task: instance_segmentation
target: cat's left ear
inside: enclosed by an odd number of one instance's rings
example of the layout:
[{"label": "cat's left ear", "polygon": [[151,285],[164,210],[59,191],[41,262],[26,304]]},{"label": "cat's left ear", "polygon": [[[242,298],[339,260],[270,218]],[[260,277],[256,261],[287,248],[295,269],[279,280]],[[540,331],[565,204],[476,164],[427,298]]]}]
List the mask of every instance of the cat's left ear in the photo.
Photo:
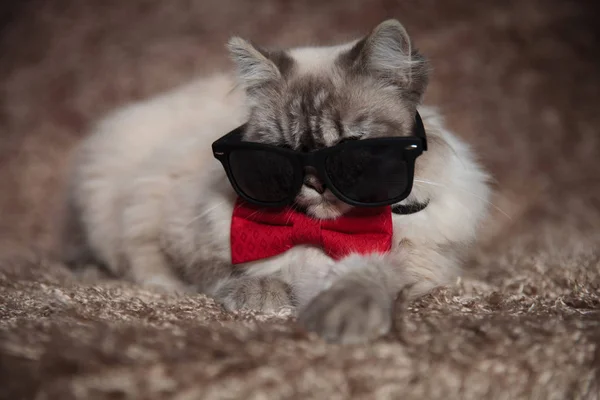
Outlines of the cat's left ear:
[{"label": "cat's left ear", "polygon": [[253,95],[259,93],[264,88],[270,85],[275,84],[283,79],[283,74],[287,72],[293,62],[289,56],[282,52],[269,52],[255,46],[243,39],[238,37],[232,37],[228,43],[228,48],[231,56],[237,68],[238,78],[239,82],[246,90],[249,95]]},{"label": "cat's left ear", "polygon": [[361,40],[347,53],[346,58],[354,69],[360,72],[376,75],[402,88],[411,97],[416,101],[420,101],[428,82],[429,67],[426,59],[415,50],[404,26],[397,20],[391,19],[381,23],[367,36]]}]

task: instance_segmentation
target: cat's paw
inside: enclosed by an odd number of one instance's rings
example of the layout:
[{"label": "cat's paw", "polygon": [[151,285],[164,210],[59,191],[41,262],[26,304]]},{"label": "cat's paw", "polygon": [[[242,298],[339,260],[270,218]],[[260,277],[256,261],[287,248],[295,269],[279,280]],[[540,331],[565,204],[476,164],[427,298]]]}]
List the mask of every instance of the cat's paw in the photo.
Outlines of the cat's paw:
[{"label": "cat's paw", "polygon": [[329,289],[321,293],[308,304],[300,313],[298,320],[299,324],[309,331],[315,332],[328,342],[345,344],[362,343],[376,338],[389,332],[391,325],[391,300],[377,287],[356,282],[347,282],[341,281]]},{"label": "cat's paw", "polygon": [[290,287],[279,279],[247,277],[233,280],[219,290],[216,296],[228,310],[233,311],[244,309],[248,309],[263,312],[275,312],[284,307],[292,307],[292,295]]}]

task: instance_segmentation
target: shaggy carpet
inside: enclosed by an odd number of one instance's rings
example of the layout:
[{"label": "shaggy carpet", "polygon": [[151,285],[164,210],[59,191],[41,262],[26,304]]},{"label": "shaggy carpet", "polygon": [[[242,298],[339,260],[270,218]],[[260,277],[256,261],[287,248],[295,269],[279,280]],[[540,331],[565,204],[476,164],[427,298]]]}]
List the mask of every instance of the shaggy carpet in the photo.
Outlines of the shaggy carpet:
[{"label": "shaggy carpet", "polygon": [[[600,399],[600,111],[600,72],[598,10],[592,1],[530,0],[418,0],[253,1],[215,0],[4,0],[0,8],[0,398],[73,399],[104,398],[185,399],[346,398],[459,399]],[[298,329],[289,311],[274,315],[227,312],[203,295],[176,297],[150,292],[130,284],[72,272],[59,263],[55,243],[68,154],[92,121],[116,106],[161,92],[211,70],[229,68],[222,43],[234,32],[267,45],[333,43],[362,34],[390,15],[401,20],[434,66],[433,79],[425,100],[445,112],[448,125],[471,143],[495,178],[494,211],[456,284],[408,304],[398,299],[393,333],[364,346],[332,346]]]}]

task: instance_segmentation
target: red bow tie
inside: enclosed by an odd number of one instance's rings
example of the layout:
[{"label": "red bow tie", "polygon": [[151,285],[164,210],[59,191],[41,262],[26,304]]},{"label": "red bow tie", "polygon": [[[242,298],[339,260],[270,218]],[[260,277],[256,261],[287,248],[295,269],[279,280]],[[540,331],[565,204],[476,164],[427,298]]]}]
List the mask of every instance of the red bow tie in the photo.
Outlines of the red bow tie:
[{"label": "red bow tie", "polygon": [[390,207],[368,208],[355,208],[348,213],[334,220],[319,220],[313,219],[289,207],[272,209],[257,207],[238,199],[233,211],[230,236],[232,264],[238,264],[274,256],[284,252],[296,245],[306,244],[320,247],[331,257],[337,260],[351,253],[384,253],[390,250],[393,230]]}]

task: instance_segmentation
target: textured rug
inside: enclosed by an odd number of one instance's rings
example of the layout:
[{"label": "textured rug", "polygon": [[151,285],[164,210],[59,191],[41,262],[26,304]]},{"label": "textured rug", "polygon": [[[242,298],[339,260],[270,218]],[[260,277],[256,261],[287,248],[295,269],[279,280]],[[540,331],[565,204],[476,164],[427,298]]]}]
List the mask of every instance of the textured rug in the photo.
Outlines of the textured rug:
[{"label": "textured rug", "polygon": [[[461,399],[599,399],[600,391],[600,74],[598,11],[593,2],[550,0],[426,0],[244,1],[222,0],[52,0],[5,0],[0,5],[0,398],[75,399],[106,398],[185,399],[346,398]],[[178,297],[149,292],[135,286],[88,275],[76,276],[58,262],[56,252],[57,220],[68,154],[92,121],[116,106],[161,92],[207,72],[230,67],[222,45],[231,34],[238,34],[263,44],[286,46],[313,43],[334,43],[364,33],[388,16],[403,21],[421,51],[429,57],[435,70],[425,101],[442,109],[450,126],[471,143],[495,178],[494,211],[456,284],[409,304],[397,301],[394,332],[372,344],[360,346],[331,346],[297,328],[289,311],[274,315],[229,313],[203,295]]]}]

